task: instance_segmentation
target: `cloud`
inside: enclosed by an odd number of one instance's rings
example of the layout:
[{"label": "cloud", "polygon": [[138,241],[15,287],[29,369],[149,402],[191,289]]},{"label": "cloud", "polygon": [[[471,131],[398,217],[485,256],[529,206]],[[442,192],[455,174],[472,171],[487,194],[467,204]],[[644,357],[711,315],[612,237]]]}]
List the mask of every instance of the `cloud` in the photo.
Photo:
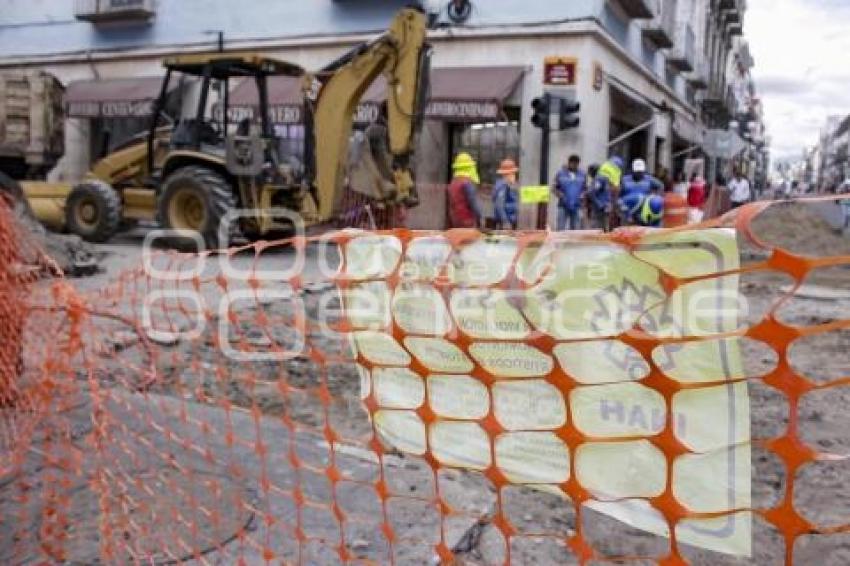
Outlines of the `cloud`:
[{"label": "cloud", "polygon": [[763,96],[803,94],[810,91],[812,87],[810,80],[798,79],[786,76],[764,76],[759,78],[757,84],[759,93]]},{"label": "cloud", "polygon": [[750,0],[746,20],[745,36],[749,41],[756,65],[753,71],[757,90],[764,103],[765,119],[772,142],[773,155],[778,159],[799,157],[804,146],[815,144],[828,115],[850,115],[850,73],[846,53],[850,52],[850,36],[847,32],[847,23],[850,19],[850,3],[845,0]]}]

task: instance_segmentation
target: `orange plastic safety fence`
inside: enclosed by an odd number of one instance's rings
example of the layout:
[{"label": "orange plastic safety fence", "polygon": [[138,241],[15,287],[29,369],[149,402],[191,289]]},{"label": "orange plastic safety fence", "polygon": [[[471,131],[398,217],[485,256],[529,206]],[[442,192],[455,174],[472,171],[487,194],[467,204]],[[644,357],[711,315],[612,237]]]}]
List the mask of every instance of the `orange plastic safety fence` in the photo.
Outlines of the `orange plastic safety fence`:
[{"label": "orange plastic safety fence", "polygon": [[[475,231],[336,233],[198,255],[146,251],[107,285],[45,277],[30,268],[23,235],[5,206],[0,206],[0,562],[7,564],[80,563],[322,564],[356,562],[405,564],[462,561],[470,563],[740,563],[752,549],[754,563],[824,561],[830,551],[816,542],[848,532],[845,456],[821,448],[848,448],[841,432],[841,399],[850,381],[847,360],[847,255],[806,257],[760,242],[751,226],[768,205],[758,203],[710,225],[660,232],[625,229],[609,235],[532,232],[488,235]],[[748,474],[743,496],[720,510],[693,504],[711,482],[690,486],[682,465],[710,466],[693,439],[735,415],[717,413],[700,422],[682,418],[684,399],[736,389],[750,394],[753,413],[720,452],[753,455],[753,504]],[[675,298],[707,282],[739,282],[755,305],[742,323],[698,333],[670,330]],[[745,264],[716,262],[698,271],[678,264],[694,248],[720,248],[730,240],[702,238],[732,224],[756,250]],[[839,370],[824,379],[802,370],[791,352],[801,341],[839,336],[810,366]],[[742,350],[743,367],[730,373],[695,375],[707,347],[709,368],[717,345],[720,357]],[[814,273],[828,273],[832,291],[785,315]],[[743,552],[706,545],[694,537],[725,526],[746,539]],[[570,270],[590,256],[615,269],[616,286],[595,288],[590,272]],[[542,321],[543,311],[590,312],[572,327],[593,331],[569,335]],[[658,411],[651,414],[597,393],[615,383]],[[562,279],[567,286],[594,288],[596,293],[563,306],[554,297]],[[802,431],[801,413],[839,435],[838,441]],[[496,325],[474,314],[457,314],[471,305],[501,313]],[[724,489],[740,479],[735,471],[708,470]],[[815,475],[816,490],[800,500],[800,484]],[[621,361],[628,378],[605,377]],[[591,427],[585,408],[602,407]],[[613,426],[608,437],[591,428]],[[846,538],[833,551],[848,552]]]}]

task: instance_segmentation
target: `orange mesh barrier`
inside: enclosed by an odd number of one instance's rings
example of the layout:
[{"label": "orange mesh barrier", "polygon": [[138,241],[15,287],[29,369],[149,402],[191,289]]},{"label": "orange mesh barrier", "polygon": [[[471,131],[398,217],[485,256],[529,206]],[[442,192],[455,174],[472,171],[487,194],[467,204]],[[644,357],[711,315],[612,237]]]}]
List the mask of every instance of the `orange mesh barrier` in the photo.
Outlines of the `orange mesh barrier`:
[{"label": "orange mesh barrier", "polygon": [[847,495],[845,389],[850,383],[848,363],[848,254],[842,236],[828,235],[825,258],[787,250],[762,241],[757,216],[789,207],[753,204],[713,223],[669,231],[621,230],[611,234],[526,232],[492,235],[466,230],[443,232],[343,232],[196,254],[127,251],[125,268],[93,280],[46,277],[5,205],[0,207],[0,562],[5,564],[100,563],[304,564],[364,563],[660,563],[665,564],[824,563],[849,552],[850,517]]}]

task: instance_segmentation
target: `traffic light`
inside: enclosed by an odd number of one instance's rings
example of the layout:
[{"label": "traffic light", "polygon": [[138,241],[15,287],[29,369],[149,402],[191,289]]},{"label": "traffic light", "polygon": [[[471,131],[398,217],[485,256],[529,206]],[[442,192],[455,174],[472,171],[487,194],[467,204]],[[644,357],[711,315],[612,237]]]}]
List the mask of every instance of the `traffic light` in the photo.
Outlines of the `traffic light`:
[{"label": "traffic light", "polygon": [[533,98],[531,105],[533,110],[533,114],[531,120],[534,126],[541,129],[548,130],[550,126],[550,113],[551,97],[549,94],[545,94],[541,97]]},{"label": "traffic light", "polygon": [[559,120],[559,130],[565,130],[578,127],[580,123],[580,119],[578,115],[581,106],[579,102],[571,99],[560,99]]}]

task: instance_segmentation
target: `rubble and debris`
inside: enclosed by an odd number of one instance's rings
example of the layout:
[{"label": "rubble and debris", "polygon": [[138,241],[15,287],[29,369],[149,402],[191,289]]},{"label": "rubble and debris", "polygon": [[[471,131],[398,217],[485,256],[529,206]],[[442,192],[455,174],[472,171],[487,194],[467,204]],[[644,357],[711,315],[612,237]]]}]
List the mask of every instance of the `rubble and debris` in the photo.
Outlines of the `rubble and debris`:
[{"label": "rubble and debris", "polygon": [[[98,260],[92,247],[77,236],[53,233],[46,230],[42,224],[36,219],[24,195],[20,184],[0,171],[0,195],[5,196],[19,225],[31,237],[31,249],[40,249],[55,266],[66,276],[79,277],[90,275],[98,272]],[[29,265],[39,265],[48,270],[54,266],[45,266],[45,258],[37,257],[24,258]]]}]

